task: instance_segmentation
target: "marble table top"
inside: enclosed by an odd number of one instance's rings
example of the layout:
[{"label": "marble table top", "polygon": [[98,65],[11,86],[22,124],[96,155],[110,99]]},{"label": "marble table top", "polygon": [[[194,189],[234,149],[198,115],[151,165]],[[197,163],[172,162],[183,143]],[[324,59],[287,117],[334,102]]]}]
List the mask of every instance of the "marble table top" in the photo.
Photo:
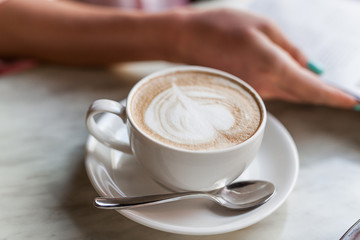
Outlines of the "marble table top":
[{"label": "marble table top", "polygon": [[165,239],[169,240],[184,239],[293,239],[313,239],[320,240],[339,239],[342,235],[360,216],[360,113],[356,112],[304,105],[299,105],[277,102],[266,102],[268,110],[285,125],[294,139],[298,149],[300,158],[300,170],[297,184],[286,202],[272,214],[257,224],[241,230],[225,234],[209,236],[188,236],[173,234],[151,229],[129,220],[115,211],[98,210],[92,206],[92,200],[97,195],[86,174],[84,164],[85,144],[88,134],[84,122],[86,112],[90,103],[96,99],[107,98],[118,100],[125,98],[132,85],[143,76],[166,65],[162,63],[123,65],[110,69],[92,69],[70,68],[46,65],[14,75],[0,76],[0,239]]}]

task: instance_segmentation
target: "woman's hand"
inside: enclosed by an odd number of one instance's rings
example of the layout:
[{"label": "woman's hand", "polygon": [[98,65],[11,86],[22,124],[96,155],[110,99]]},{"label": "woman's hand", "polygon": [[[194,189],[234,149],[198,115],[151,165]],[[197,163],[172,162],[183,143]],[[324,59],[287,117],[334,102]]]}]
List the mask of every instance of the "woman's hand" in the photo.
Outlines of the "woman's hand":
[{"label": "woman's hand", "polygon": [[2,4],[0,10],[0,55],[10,57],[29,57],[43,60],[76,65],[107,65],[115,62],[145,60],[166,60],[213,67],[233,74],[240,77],[254,87],[264,99],[281,99],[289,101],[326,105],[335,107],[350,108],[358,103],[352,96],[322,82],[319,77],[305,68],[307,60],[301,52],[293,46],[272,22],[259,16],[242,11],[222,10],[213,10],[201,11],[189,9],[182,9],[153,14],[134,11],[123,11],[119,9],[99,7],[67,1],[19,0],[11,0]]},{"label": "woman's hand", "polygon": [[306,103],[344,108],[350,108],[358,103],[355,98],[325,83],[321,79],[306,68],[307,59],[282,33],[274,23],[262,17],[247,12],[222,9],[218,10],[196,11],[185,15],[185,26],[181,33],[179,53],[183,61],[192,64],[209,66],[229,72],[243,79],[255,88],[264,99],[280,99],[293,102]]}]

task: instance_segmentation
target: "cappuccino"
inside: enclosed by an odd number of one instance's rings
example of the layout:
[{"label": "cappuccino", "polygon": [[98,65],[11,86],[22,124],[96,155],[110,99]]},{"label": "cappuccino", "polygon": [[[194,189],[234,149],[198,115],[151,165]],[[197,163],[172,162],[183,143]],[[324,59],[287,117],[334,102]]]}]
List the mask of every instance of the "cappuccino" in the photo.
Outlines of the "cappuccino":
[{"label": "cappuccino", "polygon": [[148,136],[166,145],[189,150],[199,151],[221,149],[230,147],[243,142],[252,136],[260,126],[262,119],[261,111],[257,100],[247,88],[237,81],[212,73],[199,72],[195,71],[180,71],[153,78],[138,88],[131,99],[130,105],[130,112],[134,120],[134,124]]}]

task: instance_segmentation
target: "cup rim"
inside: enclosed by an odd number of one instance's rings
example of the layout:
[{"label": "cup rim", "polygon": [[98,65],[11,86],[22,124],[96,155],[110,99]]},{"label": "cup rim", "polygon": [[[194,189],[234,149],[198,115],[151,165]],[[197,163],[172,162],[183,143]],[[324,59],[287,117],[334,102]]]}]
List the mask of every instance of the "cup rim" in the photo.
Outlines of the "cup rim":
[{"label": "cup rim", "polygon": [[[219,70],[213,68],[193,65],[182,65],[168,68],[154,72],[144,77],[134,85],[127,96],[126,109],[127,120],[133,127],[137,131],[146,139],[161,146],[168,149],[180,152],[196,154],[219,153],[229,152],[234,150],[242,146],[248,145],[256,139],[264,130],[266,123],[267,117],[267,113],[265,105],[262,99],[258,93],[247,83],[243,80],[229,73]],[[154,78],[175,72],[187,72],[189,71],[195,71],[216,74],[240,83],[243,86],[255,97],[257,102],[260,107],[261,112],[262,116],[261,122],[254,134],[244,141],[240,143],[233,146],[228,147],[219,149],[203,150],[191,150],[169,145],[165,144],[158,140],[150,136],[146,133],[139,127],[137,125],[134,120],[130,110],[130,105],[132,98],[136,92],[138,88],[150,80]]]}]

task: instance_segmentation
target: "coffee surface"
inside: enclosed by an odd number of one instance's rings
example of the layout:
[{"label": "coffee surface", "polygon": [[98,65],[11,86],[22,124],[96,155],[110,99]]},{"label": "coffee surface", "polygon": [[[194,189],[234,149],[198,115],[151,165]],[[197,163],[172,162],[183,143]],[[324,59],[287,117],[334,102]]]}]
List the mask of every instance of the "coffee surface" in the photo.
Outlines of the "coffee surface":
[{"label": "coffee surface", "polygon": [[199,72],[176,72],[170,74],[158,77],[150,80],[138,88],[132,98],[130,106],[132,115],[136,125],[148,135],[153,138],[167,145],[185,149],[198,151],[220,149],[236,145],[244,141],[253,135],[259,126],[262,118],[260,109],[258,104],[254,97],[239,83],[215,74]]}]

